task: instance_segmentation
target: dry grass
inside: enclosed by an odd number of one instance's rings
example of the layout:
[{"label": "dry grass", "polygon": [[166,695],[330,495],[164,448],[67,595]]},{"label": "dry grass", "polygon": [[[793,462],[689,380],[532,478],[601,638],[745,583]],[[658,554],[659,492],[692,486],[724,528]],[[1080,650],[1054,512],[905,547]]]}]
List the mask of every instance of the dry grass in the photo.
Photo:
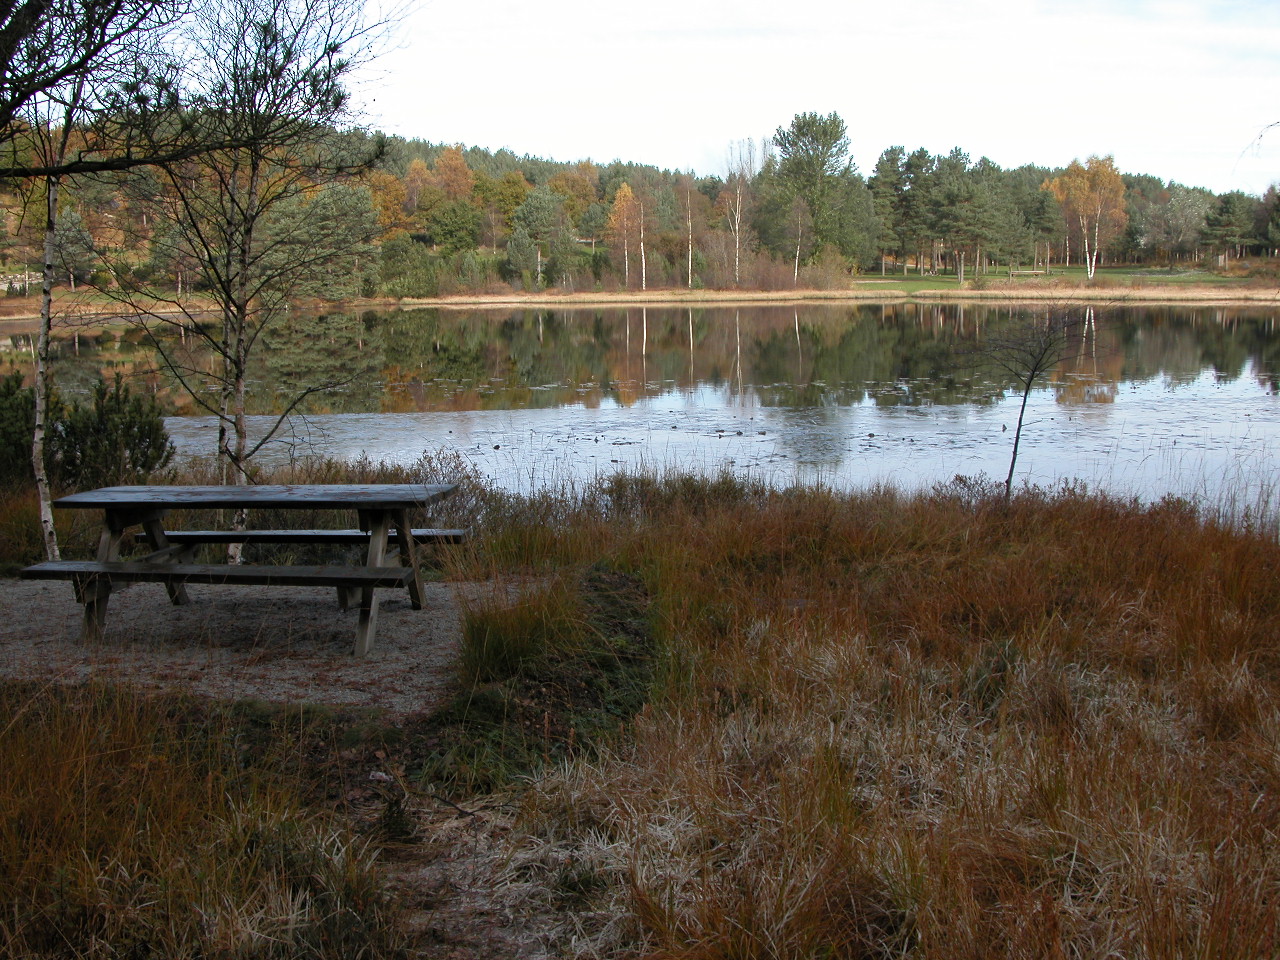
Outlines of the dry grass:
[{"label": "dry grass", "polygon": [[172,698],[148,698],[123,688],[40,688],[0,686],[0,856],[0,889],[5,891],[0,921],[0,957],[332,958],[397,956],[394,916],[366,843],[331,818],[304,812],[293,790],[248,773],[230,724]]},{"label": "dry grass", "polygon": [[[495,574],[551,586],[474,612],[474,682],[523,667],[555,637],[576,636],[583,609],[557,589],[601,563],[643,584],[649,627],[661,644],[648,704],[611,738],[536,775],[524,795],[521,829],[505,868],[513,882],[535,880],[547,904],[567,912],[553,939],[560,952],[584,956],[777,960],[788,958],[1270,957],[1280,954],[1280,591],[1280,545],[1264,510],[1242,523],[1171,499],[1151,506],[1070,489],[1014,493],[963,481],[914,497],[884,488],[849,495],[820,490],[775,491],[735,479],[621,477],[575,492],[520,498],[478,490],[466,501],[477,542],[445,559],[451,575],[482,580]],[[481,643],[499,635],[514,645],[495,653]]]},{"label": "dry grass", "polygon": [[978,484],[958,484],[912,499],[885,489],[848,497],[816,491],[771,492],[674,480],[616,482],[573,507],[591,534],[579,538],[569,522],[556,550],[568,563],[599,550],[646,573],[667,651],[664,678],[626,743],[602,760],[578,763],[538,782],[527,800],[525,857],[542,866],[549,890],[564,887],[566,862],[588,903],[562,937],[573,953],[663,958],[924,957],[1263,957],[1280,952],[1276,904],[1280,889],[1280,699],[1280,599],[1275,590],[1280,550],[1274,539],[1206,519],[1176,500],[1149,507],[1074,491],[1021,493],[1008,504]]}]

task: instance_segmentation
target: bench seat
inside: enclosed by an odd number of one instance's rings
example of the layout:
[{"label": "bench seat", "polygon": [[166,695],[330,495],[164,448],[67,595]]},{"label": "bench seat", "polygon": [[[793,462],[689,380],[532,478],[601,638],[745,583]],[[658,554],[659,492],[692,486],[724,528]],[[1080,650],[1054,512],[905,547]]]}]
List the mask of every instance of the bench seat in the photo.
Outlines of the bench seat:
[{"label": "bench seat", "polygon": [[[237,543],[312,544],[360,544],[368,542],[369,533],[356,529],[312,530],[249,530],[237,531],[215,530],[165,530],[165,537],[171,544],[233,544]],[[468,535],[467,529],[413,528],[410,533],[416,543],[441,543],[454,544],[466,542]],[[136,537],[139,542],[147,542],[145,533],[139,532]],[[396,534],[392,529],[389,540],[394,544]]]},{"label": "bench seat", "polygon": [[47,561],[24,568],[21,573],[22,578],[71,580],[80,586],[102,581],[126,583],[141,582],[256,585],[313,586],[347,588],[382,587],[405,587],[412,577],[412,571],[405,567],[354,568],[330,566],[272,566],[138,562]]}]

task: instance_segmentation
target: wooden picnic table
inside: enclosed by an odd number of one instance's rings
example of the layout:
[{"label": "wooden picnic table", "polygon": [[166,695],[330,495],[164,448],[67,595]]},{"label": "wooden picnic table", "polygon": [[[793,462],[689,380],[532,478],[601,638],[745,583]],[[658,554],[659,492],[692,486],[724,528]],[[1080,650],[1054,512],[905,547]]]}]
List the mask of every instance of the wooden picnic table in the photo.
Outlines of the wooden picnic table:
[{"label": "wooden picnic table", "polygon": [[[70,579],[84,608],[82,636],[87,640],[102,637],[108,600],[114,588],[136,582],[163,582],[173,604],[187,604],[186,583],[223,584],[304,585],[337,587],[339,603],[344,609],[358,600],[359,614],[353,653],[364,657],[373,646],[378,608],[377,588],[406,587],[414,610],[423,607],[423,591],[414,548],[418,542],[455,542],[466,537],[463,530],[413,529],[409,523],[409,510],[434,504],[454,492],[455,484],[367,484],[359,485],[127,486],[110,487],[72,494],[54,501],[54,508],[103,511],[103,524],[95,561],[48,561],[23,569],[22,576],[37,579]],[[163,520],[172,509],[248,509],[259,508],[356,511],[359,529],[333,530],[166,530]],[[195,548],[204,543],[368,543],[364,565],[289,566],[192,563]],[[150,546],[151,552],[138,560],[120,561],[120,551],[131,527],[142,527],[138,537]],[[387,565],[387,552],[392,539],[398,547],[398,565]]]}]

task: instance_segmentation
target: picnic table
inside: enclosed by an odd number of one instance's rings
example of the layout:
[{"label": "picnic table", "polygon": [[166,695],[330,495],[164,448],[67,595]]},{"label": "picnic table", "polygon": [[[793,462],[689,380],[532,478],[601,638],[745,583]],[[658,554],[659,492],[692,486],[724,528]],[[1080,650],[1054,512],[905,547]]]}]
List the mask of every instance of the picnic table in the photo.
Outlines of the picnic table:
[{"label": "picnic table", "polygon": [[[272,585],[336,587],[341,608],[360,604],[353,654],[364,657],[372,648],[376,628],[379,588],[406,588],[415,611],[423,607],[423,592],[414,545],[426,542],[457,542],[465,537],[465,530],[413,529],[408,511],[438,502],[455,491],[454,484],[365,484],[343,485],[118,486],[77,493],[53,501],[57,509],[102,510],[103,522],[95,561],[46,561],[23,569],[22,576],[34,579],[66,579],[72,581],[77,601],[84,605],[82,636],[86,641],[102,637],[107,605],[113,590],[138,582],[164,583],[173,604],[189,603],[185,584]],[[356,511],[359,529],[314,530],[168,530],[163,522],[170,510],[198,508],[244,510],[259,508]],[[197,546],[210,543],[367,544],[365,564],[304,566],[192,562]],[[142,528],[134,537],[150,546],[150,553],[135,560],[120,560],[121,549],[133,527]],[[389,566],[386,555],[393,540],[398,548],[398,563]]]}]

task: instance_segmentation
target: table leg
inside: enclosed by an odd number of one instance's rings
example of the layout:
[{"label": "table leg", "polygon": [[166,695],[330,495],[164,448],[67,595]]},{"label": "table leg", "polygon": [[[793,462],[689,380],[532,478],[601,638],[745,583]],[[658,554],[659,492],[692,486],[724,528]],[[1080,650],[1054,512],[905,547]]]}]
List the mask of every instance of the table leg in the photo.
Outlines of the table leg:
[{"label": "table leg", "polygon": [[[169,544],[164,532],[162,521],[157,516],[143,521],[143,528],[153,551],[159,551],[167,548]],[[189,598],[183,583],[166,583],[166,588],[172,604],[177,605],[182,605],[189,602]]]},{"label": "table leg", "polygon": [[[111,591],[111,582],[104,578],[90,578],[83,581],[77,581],[75,585],[78,600],[83,604],[82,642],[99,641],[103,638],[106,611]],[[125,526],[108,511],[100,535],[96,558],[98,562],[112,562],[118,559]]]},{"label": "table leg", "polygon": [[[354,655],[360,657],[367,655],[372,648],[376,627],[378,608],[378,599],[373,587],[361,587],[361,603],[354,650]],[[369,537],[367,567],[374,568],[384,566],[392,516],[386,511],[369,511],[367,518]]]},{"label": "table leg", "polygon": [[415,546],[407,510],[397,510],[394,515],[397,542],[401,565],[409,568],[413,574],[408,586],[412,609],[421,610],[425,604],[421,576],[416,557]]}]

